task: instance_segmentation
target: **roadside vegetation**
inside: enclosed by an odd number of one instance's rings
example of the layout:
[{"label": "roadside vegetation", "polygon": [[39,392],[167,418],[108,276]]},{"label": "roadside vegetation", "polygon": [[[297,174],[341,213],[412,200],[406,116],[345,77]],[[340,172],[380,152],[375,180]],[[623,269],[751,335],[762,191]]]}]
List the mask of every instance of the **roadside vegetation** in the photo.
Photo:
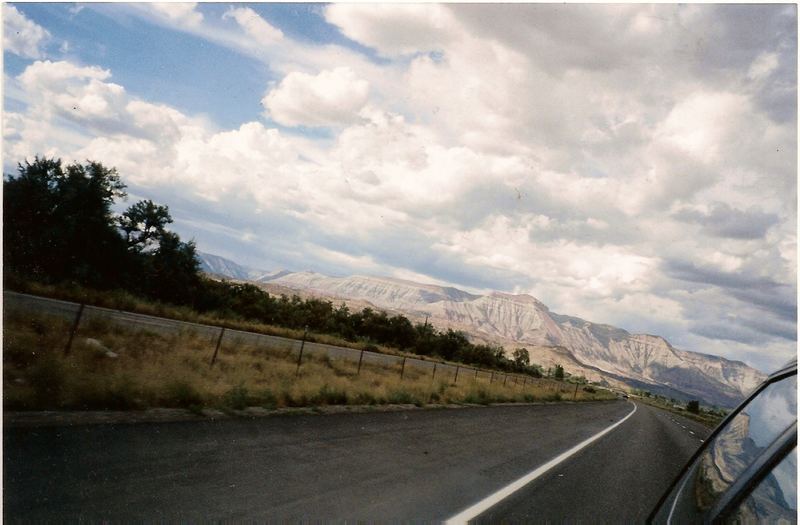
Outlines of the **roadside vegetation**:
[{"label": "roadside vegetation", "polygon": [[4,320],[4,410],[130,410],[160,407],[184,408],[198,412],[205,408],[239,410],[249,407],[275,408],[335,405],[438,404],[456,403],[483,404],[502,402],[519,402],[611,399],[613,394],[605,390],[545,380],[504,384],[464,375],[455,384],[452,377],[434,377],[428,372],[408,366],[401,380],[398,366],[378,366],[363,364],[359,373],[357,363],[306,356],[298,370],[296,354],[287,349],[258,347],[232,342],[223,343],[215,363],[211,366],[210,357],[215,345],[207,338],[188,333],[166,336],[110,325],[105,321],[88,321],[82,325],[69,353],[65,354],[65,342],[70,330],[69,321],[53,317],[6,310]]},{"label": "roadside vegetation", "polygon": [[[498,345],[473,344],[463,332],[437,329],[429,324],[413,323],[406,317],[366,308],[358,311],[320,299],[271,295],[254,285],[209,279],[200,272],[194,242],[185,242],[167,228],[172,221],[168,207],[146,200],[134,203],[119,215],[111,211],[117,201],[126,199],[125,186],[116,170],[95,162],[65,165],[59,159],[36,158],[33,163],[19,164],[18,173],[4,175],[4,288],[95,305],[296,338],[307,329],[315,341],[393,353],[407,353],[540,378],[545,372],[530,360],[528,349],[518,348],[508,352]],[[564,369],[557,365],[551,373],[558,379],[565,379]]]},{"label": "roadside vegetation", "polygon": [[707,407],[703,406],[696,400],[692,400],[686,403],[680,401],[673,398],[669,398],[639,389],[634,389],[632,393],[641,401],[650,405],[701,423],[709,428],[716,428],[728,414],[727,410],[717,407]]}]

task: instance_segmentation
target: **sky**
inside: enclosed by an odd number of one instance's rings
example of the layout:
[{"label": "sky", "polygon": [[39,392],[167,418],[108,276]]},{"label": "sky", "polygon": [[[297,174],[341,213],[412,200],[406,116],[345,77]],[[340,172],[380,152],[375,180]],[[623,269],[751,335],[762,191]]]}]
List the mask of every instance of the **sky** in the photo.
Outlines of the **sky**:
[{"label": "sky", "polygon": [[3,4],[4,83],[3,173],[15,173],[17,163],[38,155],[73,161],[95,160],[117,168],[130,193],[118,211],[144,197],[169,206],[177,233],[200,249],[258,269],[310,270],[330,275],[378,275],[449,285],[479,293],[491,290],[532,294],[556,312],[667,338],[675,347],[741,360],[765,372],[778,367],[797,354],[797,5],[357,4],[32,4]]}]

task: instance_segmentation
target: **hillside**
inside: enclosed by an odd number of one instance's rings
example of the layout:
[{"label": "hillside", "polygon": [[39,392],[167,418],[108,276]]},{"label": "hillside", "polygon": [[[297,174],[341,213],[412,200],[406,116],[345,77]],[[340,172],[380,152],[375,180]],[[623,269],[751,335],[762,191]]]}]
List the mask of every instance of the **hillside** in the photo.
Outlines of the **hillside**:
[{"label": "hillside", "polygon": [[570,373],[584,376],[591,380],[644,388],[673,397],[685,399],[695,397],[709,403],[731,407],[739,401],[764,378],[763,374],[741,362],[675,348],[662,337],[645,334],[633,334],[622,329],[552,312],[542,302],[531,296],[493,292],[487,295],[478,295],[452,288],[395,279],[370,276],[331,277],[312,272],[284,272],[275,273],[263,272],[256,281],[267,290],[293,290],[362,307],[366,305],[401,313],[416,321],[426,318],[436,327],[462,330],[477,340],[502,344],[508,349],[524,346],[530,350],[532,360],[546,367],[560,364]]}]

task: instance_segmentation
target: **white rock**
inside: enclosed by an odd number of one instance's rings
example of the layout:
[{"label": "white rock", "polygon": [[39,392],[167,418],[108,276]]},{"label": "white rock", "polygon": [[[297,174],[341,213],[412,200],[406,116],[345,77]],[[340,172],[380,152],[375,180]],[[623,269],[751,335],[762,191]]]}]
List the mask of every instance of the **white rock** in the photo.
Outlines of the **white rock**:
[{"label": "white rock", "polygon": [[110,350],[100,341],[100,340],[92,338],[86,338],[85,337],[84,342],[89,347],[106,351]]}]

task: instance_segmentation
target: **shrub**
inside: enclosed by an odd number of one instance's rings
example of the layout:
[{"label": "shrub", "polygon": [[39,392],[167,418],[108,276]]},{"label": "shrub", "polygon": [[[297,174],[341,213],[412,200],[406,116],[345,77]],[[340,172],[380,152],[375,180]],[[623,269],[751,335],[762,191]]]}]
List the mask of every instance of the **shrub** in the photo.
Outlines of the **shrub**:
[{"label": "shrub", "polygon": [[226,392],[223,397],[223,403],[230,408],[237,410],[242,410],[248,406],[250,400],[248,390],[243,384],[239,384]]},{"label": "shrub", "polygon": [[376,404],[377,400],[372,394],[365,392],[360,392],[353,398],[354,404],[367,405],[372,405]]},{"label": "shrub", "polygon": [[464,398],[464,402],[469,403],[486,405],[490,403],[490,396],[486,390],[482,388],[478,388],[480,389],[470,391]]},{"label": "shrub", "polygon": [[387,398],[387,402],[393,404],[410,404],[414,403],[414,399],[412,395],[408,392],[404,390],[394,390],[389,393]]},{"label": "shrub", "polygon": [[35,405],[42,408],[47,407],[51,408],[59,405],[62,397],[62,391],[66,382],[64,366],[61,362],[50,356],[44,356],[30,368],[28,379],[31,386],[34,390],[34,397]]},{"label": "shrub", "polygon": [[193,385],[185,381],[179,380],[173,380],[165,386],[163,400],[167,406],[180,407],[184,408],[198,405],[202,405],[203,400],[200,394]]},{"label": "shrub", "polygon": [[263,407],[268,409],[272,409],[276,408],[277,404],[277,398],[274,394],[270,389],[263,389],[255,394],[254,398],[255,397],[259,405]]},{"label": "shrub", "polygon": [[348,394],[343,390],[332,388],[325,384],[320,388],[318,393],[310,399],[312,404],[331,405],[347,404],[348,400]]}]

